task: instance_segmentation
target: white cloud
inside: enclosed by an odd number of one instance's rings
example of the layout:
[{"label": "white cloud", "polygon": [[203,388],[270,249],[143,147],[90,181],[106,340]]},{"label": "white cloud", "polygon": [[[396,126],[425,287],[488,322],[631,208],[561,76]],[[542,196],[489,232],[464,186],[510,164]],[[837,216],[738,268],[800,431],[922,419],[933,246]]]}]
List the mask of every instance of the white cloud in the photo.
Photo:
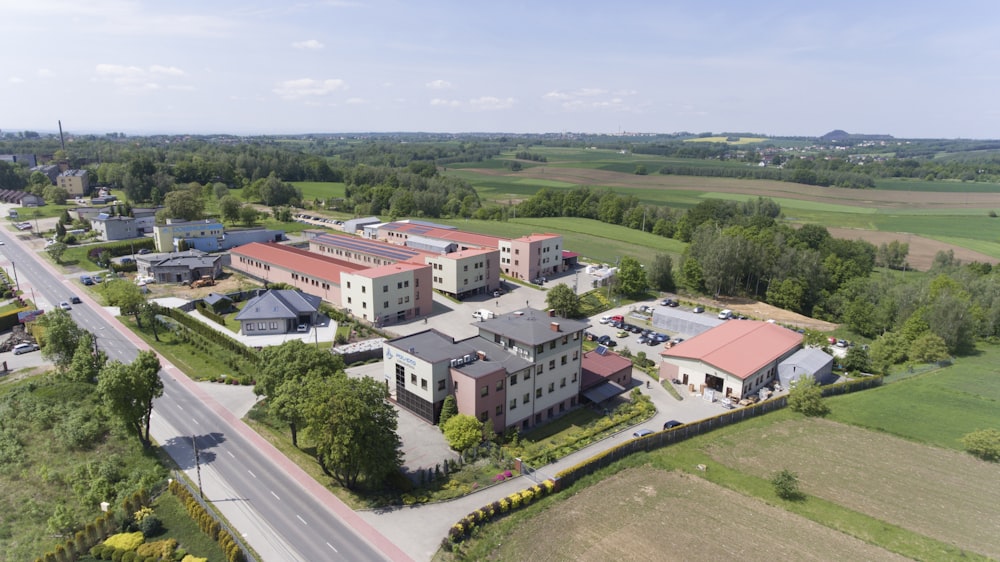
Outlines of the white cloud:
[{"label": "white cloud", "polygon": [[507,109],[513,106],[515,102],[515,99],[511,97],[503,98],[499,98],[492,96],[483,96],[469,101],[469,107],[474,110],[483,111],[490,111]]},{"label": "white cloud", "polygon": [[16,76],[13,76],[8,79],[8,83],[17,84],[24,83],[24,79],[21,78]]},{"label": "white cloud", "polygon": [[363,98],[355,97],[346,99],[345,103],[349,105],[360,105],[367,104],[370,102]]},{"label": "white cloud", "polygon": [[435,98],[430,101],[430,105],[434,106],[445,107],[457,107],[461,106],[461,102],[457,100],[452,100],[437,98]]},{"label": "white cloud", "polygon": [[320,80],[305,78],[304,79],[290,80],[279,83],[272,91],[281,97],[290,100],[311,97],[327,96],[337,91],[347,89],[346,83],[340,79],[330,79]]},{"label": "white cloud", "polygon": [[186,73],[181,69],[173,66],[153,65],[146,68],[137,66],[102,63],[95,66],[96,80],[110,83],[118,87],[123,93],[138,93],[158,90],[166,88],[181,91],[194,89],[191,85],[173,83],[176,79],[185,77]]},{"label": "white cloud", "polygon": [[452,88],[452,83],[445,80],[438,79],[427,83],[426,86],[427,88],[437,90],[448,89]]},{"label": "white cloud", "polygon": [[298,49],[318,50],[323,49],[325,45],[317,40],[313,39],[308,40],[295,42],[292,43],[292,47]]},{"label": "white cloud", "polygon": [[41,68],[36,71],[37,76],[44,78],[54,77],[55,73],[51,70],[47,68]]},{"label": "white cloud", "polygon": [[582,88],[572,91],[552,91],[542,95],[542,100],[559,103],[564,110],[578,112],[596,110],[609,110],[622,111],[630,109],[626,102],[625,97],[634,95],[638,92],[631,90],[618,90],[613,92],[600,88]]}]

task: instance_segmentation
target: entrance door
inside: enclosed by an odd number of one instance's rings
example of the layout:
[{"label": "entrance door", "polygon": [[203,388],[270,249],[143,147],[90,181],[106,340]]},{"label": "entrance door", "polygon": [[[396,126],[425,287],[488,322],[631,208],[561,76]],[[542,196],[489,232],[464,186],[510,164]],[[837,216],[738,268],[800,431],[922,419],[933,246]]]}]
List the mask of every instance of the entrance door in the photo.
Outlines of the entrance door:
[{"label": "entrance door", "polygon": [[685,385],[689,384],[688,383],[689,376],[686,372],[683,376],[682,383]]}]

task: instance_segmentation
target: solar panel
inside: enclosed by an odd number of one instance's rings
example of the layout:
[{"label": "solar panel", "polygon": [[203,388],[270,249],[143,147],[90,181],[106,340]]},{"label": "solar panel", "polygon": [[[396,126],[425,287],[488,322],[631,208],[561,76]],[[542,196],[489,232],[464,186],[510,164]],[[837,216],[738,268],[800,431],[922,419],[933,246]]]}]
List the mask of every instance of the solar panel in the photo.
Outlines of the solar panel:
[{"label": "solar panel", "polygon": [[608,352],[608,348],[606,346],[600,345],[596,348],[596,350],[597,354],[603,356]]}]

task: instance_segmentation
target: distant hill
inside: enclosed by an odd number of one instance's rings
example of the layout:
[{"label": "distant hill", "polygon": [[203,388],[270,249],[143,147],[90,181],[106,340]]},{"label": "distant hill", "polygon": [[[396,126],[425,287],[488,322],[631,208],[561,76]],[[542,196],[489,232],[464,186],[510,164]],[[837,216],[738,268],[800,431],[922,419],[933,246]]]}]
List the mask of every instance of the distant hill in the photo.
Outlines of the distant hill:
[{"label": "distant hill", "polygon": [[824,142],[842,142],[849,141],[872,140],[890,140],[894,138],[890,135],[851,134],[839,129],[838,129],[829,132],[818,138]]}]

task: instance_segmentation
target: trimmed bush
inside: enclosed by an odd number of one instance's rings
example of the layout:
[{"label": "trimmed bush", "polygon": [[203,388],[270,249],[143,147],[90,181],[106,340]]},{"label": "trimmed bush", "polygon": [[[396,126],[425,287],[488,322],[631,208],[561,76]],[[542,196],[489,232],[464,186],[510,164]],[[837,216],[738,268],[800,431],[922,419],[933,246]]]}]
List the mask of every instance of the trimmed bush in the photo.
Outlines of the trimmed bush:
[{"label": "trimmed bush", "polygon": [[125,551],[132,551],[137,549],[139,545],[143,544],[145,539],[141,532],[135,532],[131,533],[120,533],[112,536],[105,540],[105,545]]}]

